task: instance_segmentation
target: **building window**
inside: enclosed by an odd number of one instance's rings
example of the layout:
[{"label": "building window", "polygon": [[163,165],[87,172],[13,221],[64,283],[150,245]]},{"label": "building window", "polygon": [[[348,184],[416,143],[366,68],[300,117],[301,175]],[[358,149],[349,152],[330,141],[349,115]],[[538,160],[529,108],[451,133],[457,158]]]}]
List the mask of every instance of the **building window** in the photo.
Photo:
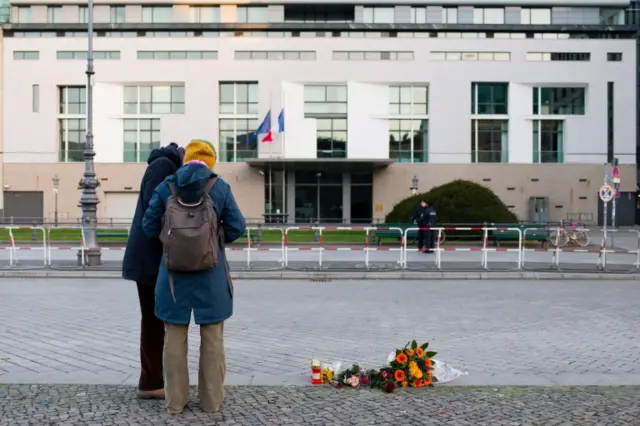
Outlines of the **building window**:
[{"label": "building window", "polygon": [[533,120],[533,163],[563,163],[563,121],[559,120]]},{"label": "building window", "polygon": [[124,142],[123,159],[124,162],[146,162],[152,150],[160,147],[161,143],[160,122],[160,118],[151,118],[147,119],[123,119],[123,125],[124,133],[123,138]]},{"label": "building window", "polygon": [[36,113],[39,112],[39,85],[32,85],[32,112]]},{"label": "building window", "polygon": [[39,51],[15,51],[14,50],[13,55],[14,60],[38,60],[39,58]]},{"label": "building window", "polygon": [[171,6],[166,7],[164,6],[142,6],[142,23],[168,23],[172,22],[173,18],[173,10]]},{"label": "building window", "polygon": [[533,114],[540,115],[585,115],[586,93],[586,89],[583,87],[535,87],[533,90]]},{"label": "building window", "polygon": [[428,86],[389,86],[389,115],[400,118],[389,120],[389,147],[390,157],[400,162],[427,162],[428,134]]},{"label": "building window", "polygon": [[410,51],[332,51],[332,60],[339,60],[362,61],[378,61],[382,60],[401,61],[414,61],[414,53]]},{"label": "building window", "polygon": [[395,23],[395,7],[363,7],[363,23]]},{"label": "building window", "polygon": [[126,19],[126,17],[125,6],[110,6],[110,23],[125,23]]},{"label": "building window", "polygon": [[148,85],[143,86],[124,86],[124,114],[183,114],[185,111],[185,89],[184,85]]},{"label": "building window", "polygon": [[304,85],[304,108],[305,118],[316,118],[316,128],[317,158],[346,158],[347,136],[347,85]]},{"label": "building window", "polygon": [[617,62],[622,61],[623,55],[622,53],[618,52],[610,52],[608,53],[607,54],[607,61],[612,62]]},{"label": "building window", "polygon": [[474,8],[473,23],[476,24],[505,24],[505,10],[502,8]]},{"label": "building window", "polygon": [[220,8],[217,6],[190,6],[190,22],[197,23],[216,23],[220,22]]},{"label": "building window", "polygon": [[257,158],[257,154],[258,150],[257,145],[258,141],[255,132],[258,126],[258,118],[246,119],[248,118],[235,119],[221,118],[219,121],[219,131],[220,155],[221,161],[228,162],[241,162],[251,158]]},{"label": "building window", "polygon": [[18,6],[17,9],[17,22],[20,23],[30,23],[31,21],[31,7],[29,6]]},{"label": "building window", "polygon": [[442,23],[449,24],[457,24],[458,22],[458,9],[456,8],[451,7],[447,8],[442,8]]},{"label": "building window", "polygon": [[471,129],[471,159],[472,163],[504,163],[508,162],[508,120],[477,120],[473,119]]},{"label": "building window", "polygon": [[86,123],[85,119],[86,109],[86,87],[66,86],[68,87],[59,87],[59,113],[58,117],[59,125],[59,161],[64,162],[75,162],[84,161],[83,154],[86,144]]},{"label": "building window", "polygon": [[259,87],[257,82],[221,82],[219,86],[219,108],[220,114],[243,115],[249,114],[257,117],[258,113],[259,93]]},{"label": "building window", "polygon": [[422,24],[427,23],[426,12],[427,11],[426,7],[412,7],[411,10],[411,23],[416,24]]},{"label": "building window", "polygon": [[88,21],[88,7],[86,6],[79,6],[78,9],[78,22],[81,23],[87,23]]},{"label": "building window", "polygon": [[429,57],[430,60],[447,61],[511,61],[510,52],[460,52],[462,51],[453,52],[431,51]]},{"label": "building window", "polygon": [[214,60],[218,59],[218,51],[137,51],[137,59],[142,60],[194,60],[192,59],[201,60]]},{"label": "building window", "polygon": [[60,6],[47,6],[47,23],[61,23],[62,21],[62,7]]},{"label": "building window", "polygon": [[472,114],[497,115],[508,115],[508,83],[472,83]]},{"label": "building window", "polygon": [[586,61],[590,61],[590,53],[588,52],[527,52],[526,57],[526,61],[558,61],[563,62]]},{"label": "building window", "polygon": [[323,4],[284,4],[284,22],[299,23],[347,23],[354,22],[355,12],[353,5]]},{"label": "building window", "polygon": [[316,51],[235,51],[234,56],[236,60],[316,60]]},{"label": "building window", "polygon": [[551,24],[551,9],[537,8],[521,8],[521,24],[530,25],[547,25]]},{"label": "building window", "polygon": [[[87,51],[57,51],[56,56],[58,60],[64,60],[81,59],[86,60],[88,55]],[[106,59],[119,60],[121,55],[121,51],[94,51],[94,59],[99,60]]]},{"label": "building window", "polygon": [[269,21],[268,6],[237,6],[237,23],[268,23]]},{"label": "building window", "polygon": [[258,138],[255,134],[258,124],[259,87],[257,82],[221,82],[219,86],[219,109],[220,113],[219,126],[220,155],[221,161],[230,162],[240,162],[250,158],[257,158],[258,150]]},{"label": "building window", "polygon": [[397,115],[410,116],[419,115],[424,116],[428,114],[428,90],[427,86],[389,86],[389,98],[390,96],[389,111],[390,115]]},{"label": "building window", "polygon": [[428,161],[428,119],[418,120],[408,120],[410,119],[396,120],[393,119],[389,121],[389,157],[399,162],[415,163]]}]

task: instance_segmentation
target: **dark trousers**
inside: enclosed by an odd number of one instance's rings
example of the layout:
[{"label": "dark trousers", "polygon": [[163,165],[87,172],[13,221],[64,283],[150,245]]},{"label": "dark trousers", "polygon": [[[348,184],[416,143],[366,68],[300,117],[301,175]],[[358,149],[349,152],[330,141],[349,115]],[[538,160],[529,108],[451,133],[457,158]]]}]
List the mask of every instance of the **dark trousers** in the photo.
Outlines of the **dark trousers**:
[{"label": "dark trousers", "polygon": [[146,285],[141,283],[137,283],[138,292],[141,312],[141,328],[140,349],[141,371],[139,382],[139,390],[144,391],[150,391],[164,388],[163,369],[163,361],[164,333],[165,335],[164,323],[156,317],[154,312],[155,306],[155,289],[153,285]]},{"label": "dark trousers", "polygon": [[425,247],[427,250],[431,250],[435,248],[435,231],[425,231],[426,235]]},{"label": "dark trousers", "polygon": [[426,239],[426,235],[428,232],[428,231],[420,229],[417,234],[418,244],[418,248],[419,250],[425,247]]}]

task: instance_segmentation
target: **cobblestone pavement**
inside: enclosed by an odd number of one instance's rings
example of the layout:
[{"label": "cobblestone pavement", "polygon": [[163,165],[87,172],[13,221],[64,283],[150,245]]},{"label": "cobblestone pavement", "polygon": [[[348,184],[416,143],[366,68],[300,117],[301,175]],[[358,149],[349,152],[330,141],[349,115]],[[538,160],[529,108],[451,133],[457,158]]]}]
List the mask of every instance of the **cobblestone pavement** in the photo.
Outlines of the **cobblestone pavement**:
[{"label": "cobblestone pavement", "polygon": [[[260,385],[301,385],[309,382],[310,359],[316,358],[327,361],[359,362],[364,366],[378,367],[392,349],[414,338],[430,342],[440,359],[470,373],[453,383],[463,385],[640,385],[640,316],[638,312],[640,285],[632,281],[510,281],[506,280],[386,281],[338,281],[330,282],[253,280],[236,282],[235,313],[225,327],[229,384]],[[0,383],[136,384],[139,372],[139,307],[134,283],[119,280],[4,279],[0,283]],[[198,330],[194,327],[190,336],[190,365],[192,374],[197,373]]]},{"label": "cobblestone pavement", "polygon": [[121,386],[51,385],[0,385],[0,426],[29,425],[88,426],[141,425],[235,425],[329,425],[333,426],[344,425],[434,425],[479,426],[522,425],[637,426],[640,415],[640,387],[540,388],[467,388],[443,387],[426,390],[400,391],[389,395],[373,390],[338,390],[328,387],[229,387],[222,413],[206,414],[201,411],[195,394],[191,397],[189,406],[183,414],[175,416],[166,415],[161,401],[140,401],[135,398],[135,388]]}]

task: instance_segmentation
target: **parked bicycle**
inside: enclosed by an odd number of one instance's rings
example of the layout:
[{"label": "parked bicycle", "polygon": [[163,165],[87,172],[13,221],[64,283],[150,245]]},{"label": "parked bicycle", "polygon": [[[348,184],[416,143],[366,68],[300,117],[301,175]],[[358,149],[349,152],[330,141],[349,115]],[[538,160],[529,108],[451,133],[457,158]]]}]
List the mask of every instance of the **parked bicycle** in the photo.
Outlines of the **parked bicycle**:
[{"label": "parked bicycle", "polygon": [[585,247],[589,245],[590,239],[588,232],[582,228],[582,225],[577,222],[572,222],[568,225],[561,223],[559,228],[553,229],[549,234],[549,243],[555,247],[564,247],[571,243],[581,247]]}]

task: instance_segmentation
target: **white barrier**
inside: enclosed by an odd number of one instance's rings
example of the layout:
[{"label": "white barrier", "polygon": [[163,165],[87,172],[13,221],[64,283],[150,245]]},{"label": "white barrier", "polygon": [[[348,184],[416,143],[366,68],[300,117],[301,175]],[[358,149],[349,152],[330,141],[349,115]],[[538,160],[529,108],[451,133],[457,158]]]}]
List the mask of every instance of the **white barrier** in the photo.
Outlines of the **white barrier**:
[{"label": "white barrier", "polygon": [[[405,230],[404,237],[404,260],[403,267],[407,268],[408,259],[407,252],[416,252],[420,250],[416,248],[409,249],[407,241],[409,232],[417,232],[422,231],[435,233],[435,245],[434,249],[426,248],[435,252],[435,265],[437,269],[442,270],[442,252],[481,252],[480,265],[483,269],[488,269],[488,252],[518,252],[517,265],[517,269],[520,269],[522,265],[522,232],[520,228],[496,227],[428,227],[426,228],[409,228]],[[445,231],[457,231],[482,232],[482,243],[480,247],[442,247],[442,236]],[[488,247],[489,231],[516,232],[518,235],[518,248],[511,249],[498,247],[492,248]]]},{"label": "white barrier", "polygon": [[[47,233],[45,227],[34,226],[36,227],[6,227],[9,233],[9,238],[10,244],[9,248],[10,258],[10,266],[16,266],[19,261],[19,251],[34,251],[43,250],[43,267],[48,267],[48,246]],[[14,233],[23,230],[28,230],[36,234],[41,234],[42,238],[42,242],[38,243],[34,246],[21,246],[17,245]]]},{"label": "white barrier", "polygon": [[[607,265],[607,254],[634,255],[635,257],[634,269],[640,269],[640,231],[634,229],[624,230],[608,229],[603,231],[603,236],[600,247],[600,255],[598,261],[598,267],[606,271]],[[610,234],[634,234],[636,238],[635,250],[625,249],[607,248]]]},{"label": "white barrier", "polygon": [[[251,268],[252,257],[251,252],[267,252],[276,251],[280,252],[280,258],[278,262],[282,265],[284,265],[285,248],[285,240],[284,231],[282,228],[272,227],[267,228],[263,227],[246,227],[247,243],[246,247],[238,248],[234,247],[226,248],[231,251],[241,251],[245,253],[245,256],[247,269]],[[277,244],[281,247],[277,248],[267,247],[256,247],[252,246],[252,235],[252,231],[263,232],[273,232],[275,231],[281,234],[280,240]]]}]

